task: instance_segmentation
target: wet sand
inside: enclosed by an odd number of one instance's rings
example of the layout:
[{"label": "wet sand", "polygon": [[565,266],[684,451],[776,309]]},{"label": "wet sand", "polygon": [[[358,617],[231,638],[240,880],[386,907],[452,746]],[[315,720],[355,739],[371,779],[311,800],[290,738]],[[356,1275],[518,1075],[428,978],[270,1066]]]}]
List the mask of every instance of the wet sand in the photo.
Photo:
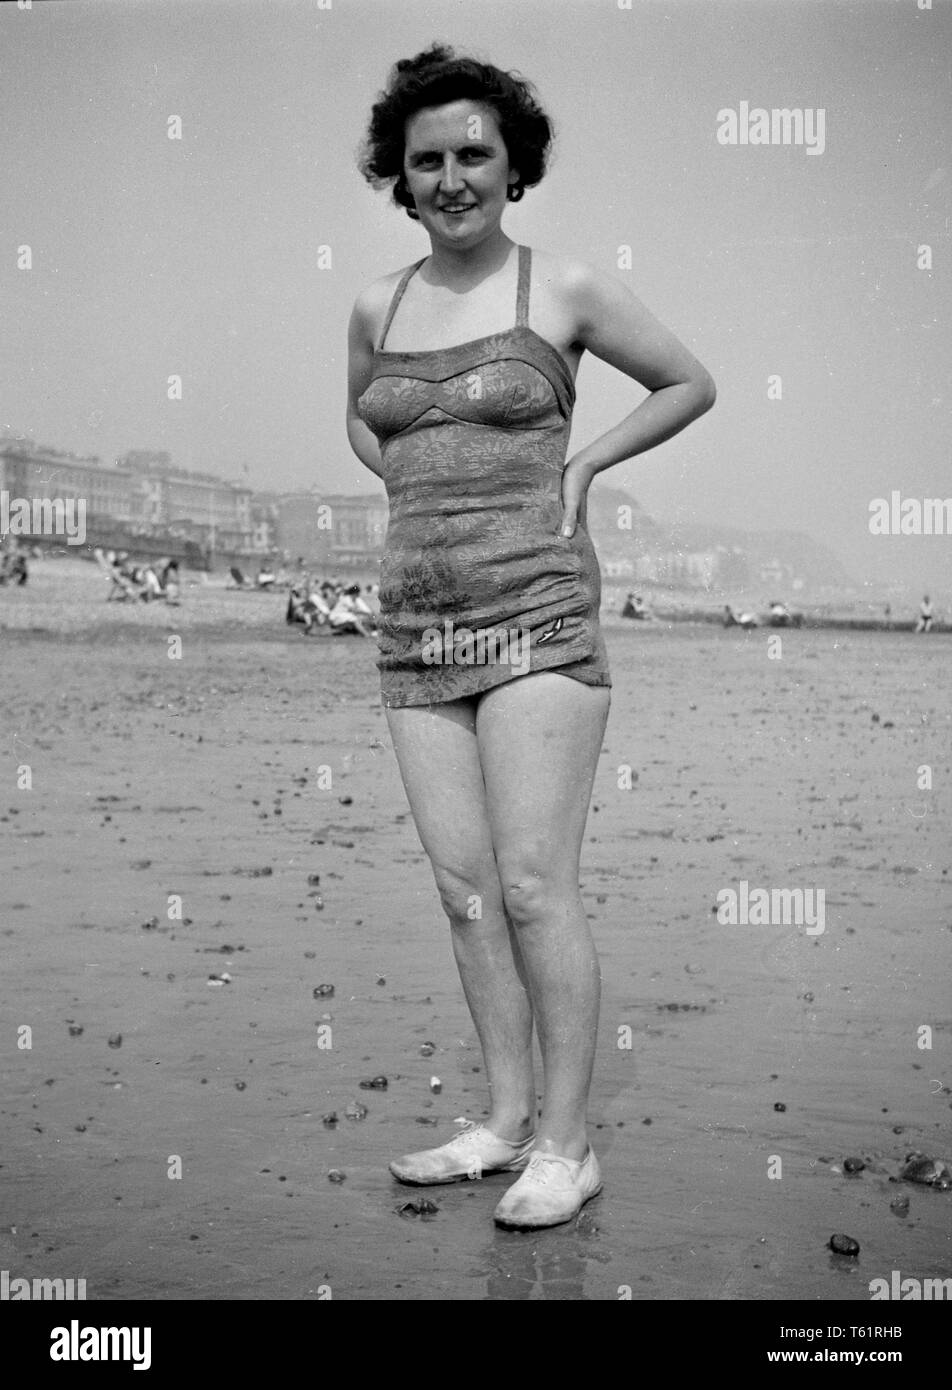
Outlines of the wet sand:
[{"label": "wet sand", "polygon": [[[495,1229],[491,1213],[511,1177],[426,1189],[401,1188],[386,1171],[389,1157],[449,1138],[455,1116],[485,1113],[485,1078],[433,882],[409,816],[379,701],[371,643],[302,637],[282,627],[282,597],[187,590],[182,610],[102,604],[100,587],[52,605],[48,563],[21,594],[0,590],[0,826],[3,1029],[0,1264],[11,1276],[86,1277],[89,1299],[297,1299],[476,1299],[647,1299],[867,1299],[870,1279],[947,1277],[952,1253],[952,1193],[891,1181],[912,1149],[950,1157],[952,883],[949,827],[950,723],[947,646],[905,634],[782,633],[782,660],[767,659],[768,633],[605,623],[615,690],[584,846],[582,889],[601,957],[604,986],[590,1129],[606,1188],[573,1225],[528,1236]],[[825,889],[825,928],[719,924],[716,894],[744,879],[755,886]],[[433,1218],[400,1217],[397,1207],[422,1194],[440,1207]],[[830,1254],[834,1231],[860,1242],[857,1261]],[[632,791],[617,788],[622,763],[638,772]],[[919,765],[932,765],[933,791],[916,788]],[[169,633],[182,635],[182,660],[168,660]],[[867,1160],[855,1177],[841,1171],[847,1154]],[[29,764],[33,790],[17,790],[17,768]],[[888,1208],[901,1191],[911,1199],[904,1219]],[[916,1047],[920,1025],[932,1027],[932,1051]],[[169,919],[169,895],[181,895],[183,920]],[[32,1049],[15,1046],[20,1026],[32,1028]],[[366,1119],[346,1118],[351,1102],[367,1105]],[[782,1178],[767,1178],[772,1155],[782,1158]],[[358,1086],[384,1073],[386,1091]]]}]

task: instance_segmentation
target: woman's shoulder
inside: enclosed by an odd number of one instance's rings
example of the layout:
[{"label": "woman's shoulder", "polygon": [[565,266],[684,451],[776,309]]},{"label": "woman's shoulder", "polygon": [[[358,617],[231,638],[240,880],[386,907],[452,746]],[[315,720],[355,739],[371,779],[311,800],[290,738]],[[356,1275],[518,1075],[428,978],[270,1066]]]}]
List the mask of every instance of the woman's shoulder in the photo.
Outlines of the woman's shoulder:
[{"label": "woman's shoulder", "polygon": [[412,262],[388,272],[365,285],[359,292],[355,300],[355,307],[372,310],[382,304],[387,305],[401,278],[419,262]]},{"label": "woman's shoulder", "polygon": [[363,324],[371,337],[376,338],[377,331],[381,327],[393,295],[402,277],[417,262],[412,262],[381,276],[365,285],[356,296],[353,307],[353,317]]},{"label": "woman's shoulder", "polygon": [[617,308],[619,296],[629,293],[617,278],[582,257],[532,249],[532,278],[538,313],[542,308],[538,301],[540,291],[542,300],[548,304],[552,319],[549,335],[553,339],[561,333],[567,341],[582,342],[590,324],[602,321]]},{"label": "woman's shoulder", "polygon": [[553,288],[570,292],[590,284],[604,273],[590,262],[576,256],[550,252],[533,246],[532,251],[533,274],[552,284]]},{"label": "woman's shoulder", "polygon": [[571,315],[581,318],[586,317],[594,305],[614,282],[607,272],[581,257],[549,252],[532,247],[532,277],[534,282],[544,285],[546,291]]}]

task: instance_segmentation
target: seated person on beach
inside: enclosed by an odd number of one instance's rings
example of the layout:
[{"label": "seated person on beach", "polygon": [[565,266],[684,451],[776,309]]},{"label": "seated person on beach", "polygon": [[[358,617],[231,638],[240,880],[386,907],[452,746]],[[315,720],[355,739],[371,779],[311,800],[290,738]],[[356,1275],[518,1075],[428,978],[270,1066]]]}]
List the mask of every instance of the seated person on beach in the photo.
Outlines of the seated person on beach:
[{"label": "seated person on beach", "polygon": [[329,618],[332,629],[336,634],[351,632],[367,637],[371,636],[374,620],[373,612],[361,597],[359,584],[352,584],[344,589],[338,596]]},{"label": "seated person on beach", "polygon": [[291,588],[286,614],[286,623],[291,624],[301,624],[304,629],[303,635],[309,635],[314,627],[323,625],[329,620],[331,610],[316,587],[312,588],[308,576],[304,575],[302,581]]},{"label": "seated person on beach", "polygon": [[304,625],[306,630],[309,630],[311,624],[307,613],[307,606],[304,592],[301,586],[295,585],[289,592],[285,618],[286,624],[291,625],[298,623]]},{"label": "seated person on beach", "polygon": [[774,600],[769,607],[769,624],[774,627],[792,627],[799,628],[803,621],[803,614],[798,611],[793,611],[784,603]]},{"label": "seated person on beach", "polygon": [[304,590],[308,603],[313,611],[315,620],[320,626],[329,621],[333,604],[328,602],[323,589],[312,585],[308,581]]},{"label": "seated person on beach", "polygon": [[153,566],[149,565],[142,568],[139,572],[142,588],[140,596],[145,602],[165,597],[165,591]]},{"label": "seated person on beach", "polygon": [[109,564],[115,584],[123,596],[134,598],[138,597],[145,598],[150,596],[144,586],[144,571],[132,563],[128,552],[121,551],[113,555]]},{"label": "seated person on beach", "polygon": [[745,611],[735,615],[730,604],[726,604],[724,611],[724,624],[726,627],[737,625],[743,628],[750,628],[758,626],[757,618],[752,614]]},{"label": "seated person on beach", "polygon": [[7,584],[19,586],[26,585],[28,578],[28,572],[25,553],[19,548],[15,539],[11,536],[8,543],[9,549],[0,549],[0,585]]},{"label": "seated person on beach", "polygon": [[317,589],[312,590],[320,599],[327,612],[328,618],[337,603],[341,591],[339,586],[335,587],[330,581],[324,580]]},{"label": "seated person on beach", "polygon": [[647,611],[640,596],[635,597],[633,593],[629,592],[621,616],[632,619],[645,619],[647,616]]},{"label": "seated person on beach", "polygon": [[179,590],[178,571],[178,561],[161,559],[155,566],[148,565],[133,573],[139,574],[142,587],[138,596],[145,601],[164,599],[173,603],[177,602]]},{"label": "seated person on beach", "polygon": [[142,581],[142,570],[131,561],[129,552],[121,551],[116,554],[113,564],[113,567],[118,575],[135,585],[140,585]]},{"label": "seated person on beach", "polygon": [[177,560],[171,558],[160,571],[159,580],[168,602],[173,603],[178,601],[180,589],[179,564]]},{"label": "seated person on beach", "polygon": [[259,570],[256,580],[256,584],[258,588],[266,588],[274,585],[276,578],[275,572],[266,566],[262,566]]}]

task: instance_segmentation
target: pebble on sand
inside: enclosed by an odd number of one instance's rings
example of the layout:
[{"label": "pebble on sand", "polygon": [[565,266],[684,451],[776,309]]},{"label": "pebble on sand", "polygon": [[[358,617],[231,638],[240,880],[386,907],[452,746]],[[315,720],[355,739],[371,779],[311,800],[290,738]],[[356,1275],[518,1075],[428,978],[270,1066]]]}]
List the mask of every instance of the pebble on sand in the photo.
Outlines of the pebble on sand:
[{"label": "pebble on sand", "polygon": [[314,998],[329,997],[334,995],[335,985],[325,983],[313,988],[312,997]]},{"label": "pebble on sand", "polygon": [[346,1108],[345,1113],[347,1118],[355,1120],[363,1120],[369,1112],[367,1107],[358,1102],[350,1102]]},{"label": "pebble on sand", "polygon": [[322,1116],[322,1122],[325,1127],[332,1128],[338,1124],[338,1116],[335,1110]]},{"label": "pebble on sand", "polygon": [[863,1171],[866,1166],[863,1160],[860,1158],[849,1156],[843,1161],[843,1167],[846,1173],[851,1174],[857,1174]]},{"label": "pebble on sand", "polygon": [[910,1198],[906,1195],[900,1195],[893,1199],[890,1205],[890,1210],[895,1214],[899,1216],[904,1216],[908,1215],[910,1208]]},{"label": "pebble on sand", "polygon": [[109,1047],[115,1049],[121,1047],[122,1043],[122,1035],[118,1033],[110,1036],[107,1041]]},{"label": "pebble on sand", "polygon": [[430,1079],[430,1088],[433,1093],[440,1093],[442,1090],[442,1083],[440,1078],[434,1075]]},{"label": "pebble on sand", "polygon": [[420,1056],[427,1057],[434,1055],[436,1049],[435,1044],[429,1041],[425,1041],[420,1048]]},{"label": "pebble on sand", "polygon": [[346,1180],[346,1175],[343,1171],[336,1169],[331,1169],[328,1173],[328,1178],[330,1182],[339,1184]]},{"label": "pebble on sand", "polygon": [[369,1079],[360,1080],[359,1085],[361,1089],[368,1089],[385,1090],[388,1086],[388,1080],[386,1076],[379,1075]]},{"label": "pebble on sand", "polygon": [[952,1186],[952,1169],[943,1159],[931,1158],[916,1152],[907,1155],[906,1163],[899,1175],[901,1180],[933,1186],[941,1190],[949,1190]]},{"label": "pebble on sand", "polygon": [[781,1102],[776,1102],[773,1107],[776,1112],[785,1112],[787,1108],[785,1103]]},{"label": "pebble on sand", "polygon": [[829,1248],[835,1253],[854,1258],[858,1256],[860,1251],[859,1243],[853,1238],[843,1234],[834,1234],[829,1240]]}]

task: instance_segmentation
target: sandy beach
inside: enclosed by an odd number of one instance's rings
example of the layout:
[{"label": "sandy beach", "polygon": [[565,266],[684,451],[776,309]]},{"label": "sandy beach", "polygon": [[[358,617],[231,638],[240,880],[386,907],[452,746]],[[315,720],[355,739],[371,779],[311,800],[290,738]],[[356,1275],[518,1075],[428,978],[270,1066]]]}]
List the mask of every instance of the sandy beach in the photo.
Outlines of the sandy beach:
[{"label": "sandy beach", "polygon": [[[910,635],[784,631],[780,660],[767,657],[770,634],[687,625],[604,623],[615,688],[583,853],[583,894],[600,954],[604,992],[589,1126],[606,1187],[573,1225],[527,1236],[495,1229],[491,1213],[510,1177],[422,1190],[403,1188],[387,1172],[388,1158],[450,1138],[455,1116],[482,1116],[487,1102],[479,1050],[451,956],[449,931],[405,801],[379,697],[373,645],[356,639],[304,638],[284,626],[282,595],[228,594],[218,585],[186,587],[181,608],[104,603],[105,583],[90,565],[40,563],[25,590],[0,590],[0,822],[3,1039],[0,1265],[12,1276],[86,1278],[88,1298],[428,1300],[661,1300],[868,1299],[871,1279],[950,1274],[952,1192],[895,1180],[910,1151],[950,1159],[952,906],[948,646]],[[804,925],[722,925],[716,914],[719,891],[755,887],[824,890],[825,930],[810,935]],[[400,1206],[424,1194],[439,1207],[432,1217],[399,1213]],[[833,1232],[859,1241],[858,1259],[830,1253]],[[619,789],[620,766],[633,768],[631,790]],[[908,1215],[889,1209],[905,1193]]]}]

